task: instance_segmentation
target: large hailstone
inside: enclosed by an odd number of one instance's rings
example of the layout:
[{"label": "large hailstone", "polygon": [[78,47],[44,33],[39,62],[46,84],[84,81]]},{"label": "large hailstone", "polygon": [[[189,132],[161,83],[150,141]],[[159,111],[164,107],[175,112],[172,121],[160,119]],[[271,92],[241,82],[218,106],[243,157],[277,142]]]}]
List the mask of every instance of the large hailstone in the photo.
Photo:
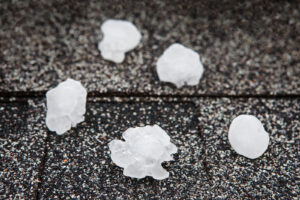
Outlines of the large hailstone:
[{"label": "large hailstone", "polygon": [[101,54],[104,59],[112,61],[116,63],[122,63],[125,57],[125,53],[133,49],[137,46],[141,39],[141,34],[138,30],[135,25],[128,21],[120,20],[109,19],[102,24],[101,29],[104,35],[102,41],[98,44],[98,48],[101,52]]},{"label": "large hailstone", "polygon": [[269,142],[269,134],[265,130],[262,124],[255,116],[249,115],[240,115],[234,119],[231,124],[229,130],[229,141],[232,147],[237,153],[242,155],[248,158],[253,159],[260,157],[267,149]]},{"label": "large hailstone", "polygon": [[59,136],[72,128],[70,127],[74,127],[80,122],[84,121],[84,116],[86,109],[86,101],[87,93],[86,89],[82,86],[80,82],[72,79],[68,79],[61,83],[56,87],[50,90],[46,93],[47,103],[47,108],[46,125],[51,131],[55,131]]},{"label": "large hailstone", "polygon": [[204,69],[202,64],[200,60],[200,56],[193,50],[185,47],[181,44],[175,43],[166,49],[163,54],[159,58],[157,62],[157,70],[158,76],[161,81],[174,83],[178,88],[186,84],[189,85],[198,85],[199,81],[202,76]]},{"label": "large hailstone", "polygon": [[153,126],[147,126],[143,127],[131,128],[127,129],[123,134],[124,141],[118,140],[114,140],[109,143],[109,149],[110,147],[112,161],[117,165],[124,168],[123,172],[125,176],[136,178],[143,178],[146,176],[151,176],[156,179],[160,180],[169,177],[169,173],[161,166],[161,162],[173,160],[172,154],[177,153],[177,148],[174,144],[170,142],[170,138],[166,132],[161,128],[157,124]]}]

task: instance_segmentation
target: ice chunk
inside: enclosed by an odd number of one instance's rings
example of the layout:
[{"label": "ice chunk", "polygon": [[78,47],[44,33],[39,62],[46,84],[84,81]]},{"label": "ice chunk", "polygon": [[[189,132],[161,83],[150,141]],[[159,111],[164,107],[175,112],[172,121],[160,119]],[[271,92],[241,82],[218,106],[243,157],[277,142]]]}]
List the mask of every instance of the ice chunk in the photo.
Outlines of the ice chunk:
[{"label": "ice chunk", "polygon": [[231,124],[229,130],[229,136],[228,134],[229,141],[232,147],[237,153],[242,155],[248,158],[253,159],[257,158],[263,154],[267,149],[269,142],[269,134],[265,130],[262,124],[255,116],[249,115],[240,115],[234,119]]},{"label": "ice chunk", "polygon": [[153,126],[149,126],[132,128],[127,129],[123,134],[124,141],[118,140],[114,140],[109,143],[109,147],[111,152],[111,157],[114,163],[119,166],[124,168],[124,175],[136,178],[143,178],[146,176],[151,176],[156,179],[160,180],[169,177],[169,173],[161,166],[161,162],[173,160],[172,154],[177,153],[177,148],[174,144],[170,142],[170,138],[166,132],[161,128],[157,124]]},{"label": "ice chunk", "polygon": [[174,83],[178,88],[186,84],[189,85],[198,85],[199,81],[202,76],[204,69],[202,64],[200,60],[200,56],[194,51],[180,44],[176,43],[168,47],[160,57],[157,62],[157,70],[158,76],[161,81]]},{"label": "ice chunk", "polygon": [[64,133],[84,120],[84,116],[86,109],[86,101],[87,93],[86,89],[82,86],[80,82],[72,79],[68,79],[61,83],[56,87],[50,90],[46,93],[47,103],[47,108],[46,125],[51,131],[55,131],[59,135]]},{"label": "ice chunk", "polygon": [[109,19],[102,24],[101,29],[104,35],[102,41],[98,45],[98,49],[100,50],[101,54],[104,59],[112,61],[116,63],[120,63],[124,60],[126,52],[131,50],[135,48],[141,40],[141,35],[135,25],[128,21],[120,20]]}]

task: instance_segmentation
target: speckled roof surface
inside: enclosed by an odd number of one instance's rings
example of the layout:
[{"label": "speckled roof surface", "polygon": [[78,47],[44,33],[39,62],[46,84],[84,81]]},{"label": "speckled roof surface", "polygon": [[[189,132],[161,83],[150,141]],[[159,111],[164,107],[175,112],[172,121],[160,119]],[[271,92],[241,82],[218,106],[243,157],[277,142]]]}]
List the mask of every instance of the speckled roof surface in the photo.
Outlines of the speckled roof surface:
[{"label": "speckled roof surface", "polygon": [[[0,199],[299,199],[300,75],[300,3],[296,1],[204,1],[66,1],[0,1]],[[122,169],[111,162],[107,143],[114,139],[121,139],[121,135],[128,127],[157,124],[167,131],[179,150],[173,161],[164,163],[163,167],[171,173],[168,179],[158,181],[149,177],[139,180],[123,176]],[[84,121],[61,137],[49,131],[45,125],[46,107],[45,92],[67,78],[79,79],[88,90],[87,110]],[[173,84],[159,82],[154,65],[166,47],[177,41],[198,52],[205,68],[205,72],[198,86],[177,89]],[[143,34],[142,41],[137,48],[127,54],[123,64],[115,64],[102,59],[96,46],[102,37],[100,26],[108,18],[125,19],[133,22]],[[259,158],[252,160],[239,155],[231,148],[227,136],[230,123],[238,114],[253,114],[259,119],[270,136],[270,143],[266,152]]]},{"label": "speckled roof surface", "polygon": [[[300,48],[300,4],[295,1],[289,3],[282,1],[271,3],[257,0],[240,3],[236,1],[212,1],[193,3],[182,1],[141,1],[134,3],[119,1],[82,1],[78,2],[60,1],[18,1],[14,3],[7,1],[2,2],[0,7],[1,19],[0,39],[1,91],[45,91],[69,77],[82,81],[89,91],[104,92],[122,92],[156,94],[300,94],[300,88]],[[178,90],[171,84],[160,83],[156,73],[155,66],[157,60],[164,50],[174,42],[178,42],[194,50],[200,54],[205,70],[203,77],[197,87],[188,87]],[[121,64],[115,64],[102,59],[96,46],[102,37],[100,26],[107,18],[125,19],[133,22],[142,33],[142,42],[135,50],[127,53],[125,62]]]}]

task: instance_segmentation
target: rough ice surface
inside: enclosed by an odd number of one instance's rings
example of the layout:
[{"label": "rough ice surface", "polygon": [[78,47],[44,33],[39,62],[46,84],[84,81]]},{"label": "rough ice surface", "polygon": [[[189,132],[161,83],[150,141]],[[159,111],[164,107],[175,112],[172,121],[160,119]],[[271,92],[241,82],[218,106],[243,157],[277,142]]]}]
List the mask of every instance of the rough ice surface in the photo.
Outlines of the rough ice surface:
[{"label": "rough ice surface", "polygon": [[269,134],[265,130],[262,124],[255,116],[249,115],[240,115],[234,119],[231,124],[229,130],[229,136],[228,134],[229,141],[232,147],[237,153],[242,155],[248,158],[253,159],[260,157],[267,149],[269,142]]},{"label": "rough ice surface", "polygon": [[119,20],[109,19],[102,24],[101,29],[104,35],[102,41],[98,45],[98,49],[100,50],[101,54],[104,59],[112,61],[116,63],[120,63],[124,60],[126,52],[132,50],[137,46],[141,39],[141,35],[135,25],[128,21],[123,20]]},{"label": "rough ice surface", "polygon": [[156,179],[161,180],[169,177],[169,173],[161,166],[161,162],[173,160],[172,154],[177,153],[177,148],[174,144],[170,142],[170,138],[166,132],[161,128],[157,124],[153,126],[149,126],[132,128],[127,129],[123,134],[124,141],[118,140],[114,140],[109,143],[109,149],[110,147],[112,161],[117,165],[124,168],[123,172],[125,176],[136,178],[143,178],[146,176],[151,176]]},{"label": "rough ice surface", "polygon": [[200,60],[200,56],[194,51],[191,49],[187,48],[180,44],[174,43],[164,51],[164,53],[160,57],[157,62],[157,70],[158,76],[161,81],[174,83],[178,88],[184,85],[198,85],[199,81],[202,76],[204,69],[202,64]]},{"label": "rough ice surface", "polygon": [[72,128],[70,127],[74,127],[80,122],[84,121],[84,116],[86,109],[86,101],[87,93],[86,89],[82,86],[80,82],[72,79],[68,79],[61,83],[56,87],[50,90],[46,93],[47,103],[47,108],[46,125],[51,131],[55,131],[59,136]]}]

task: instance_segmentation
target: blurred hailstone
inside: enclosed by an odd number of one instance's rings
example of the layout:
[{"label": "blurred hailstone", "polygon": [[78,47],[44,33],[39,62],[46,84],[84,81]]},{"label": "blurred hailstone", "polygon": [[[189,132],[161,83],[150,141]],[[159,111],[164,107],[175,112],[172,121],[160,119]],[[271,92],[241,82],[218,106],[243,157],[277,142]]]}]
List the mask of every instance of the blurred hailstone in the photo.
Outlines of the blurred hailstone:
[{"label": "blurred hailstone", "polygon": [[237,153],[242,155],[248,158],[253,159],[260,157],[267,149],[269,142],[269,134],[265,130],[262,124],[255,116],[249,115],[240,115],[234,119],[231,124],[229,130],[229,136],[228,134],[229,141],[232,147]]},{"label": "blurred hailstone", "polygon": [[122,63],[125,57],[125,53],[133,49],[137,46],[141,39],[141,35],[135,25],[128,21],[123,20],[119,20],[109,19],[102,24],[101,29],[104,35],[102,41],[98,45],[98,49],[100,50],[101,54],[104,59],[112,61],[116,63]]},{"label": "blurred hailstone", "polygon": [[109,149],[110,147],[112,161],[117,165],[124,168],[123,172],[125,176],[136,178],[143,178],[146,176],[151,176],[156,179],[161,180],[169,177],[169,172],[166,171],[161,165],[162,162],[173,160],[172,154],[177,153],[177,148],[174,144],[170,142],[170,138],[166,132],[161,128],[157,124],[153,126],[149,126],[132,128],[127,129],[123,134],[124,141],[118,140],[114,140],[109,143]]},{"label": "blurred hailstone", "polygon": [[186,84],[189,85],[198,85],[199,81],[202,76],[204,69],[202,63],[201,63],[199,54],[191,49],[187,48],[180,44],[176,43],[168,47],[159,58],[157,62],[157,71],[160,81],[169,82],[173,83],[179,88]]},{"label": "blurred hailstone", "polygon": [[84,121],[84,116],[86,109],[86,101],[87,93],[86,89],[82,86],[80,82],[72,79],[68,79],[61,83],[56,87],[50,90],[46,93],[47,103],[47,108],[46,125],[51,131],[55,131],[59,135],[60,135],[71,129],[71,126],[74,127],[80,122]]}]

